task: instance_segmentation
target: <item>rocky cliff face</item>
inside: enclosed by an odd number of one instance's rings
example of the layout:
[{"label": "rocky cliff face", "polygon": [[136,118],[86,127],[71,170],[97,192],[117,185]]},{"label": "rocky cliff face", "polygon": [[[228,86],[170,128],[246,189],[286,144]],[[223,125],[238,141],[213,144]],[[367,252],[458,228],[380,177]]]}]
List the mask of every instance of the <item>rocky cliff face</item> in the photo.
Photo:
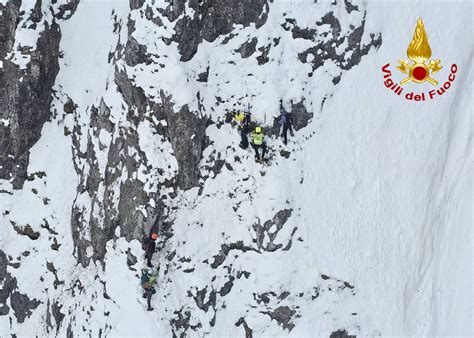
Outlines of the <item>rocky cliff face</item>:
[{"label": "rocky cliff face", "polygon": [[172,40],[178,43],[178,49],[181,55],[181,61],[189,61],[196,53],[199,45],[203,40],[211,42],[215,41],[217,37],[231,33],[235,25],[242,25],[246,27],[253,23],[257,29],[264,24],[267,18],[267,13],[269,8],[266,0],[256,0],[232,1],[224,2],[215,0],[209,1],[192,1],[178,0],[170,3],[166,9],[160,11],[164,17],[168,18],[174,25],[175,34],[172,36]]},{"label": "rocky cliff face", "polygon": [[[3,14],[0,26],[0,58],[2,62],[0,69],[0,117],[3,122],[0,125],[0,143],[2,150],[0,157],[0,178],[10,180],[15,189],[20,189],[27,178],[27,170],[29,154],[29,150],[39,139],[43,124],[51,117],[50,106],[52,99],[52,90],[58,70],[59,42],[61,37],[60,28],[54,19],[50,22],[44,21],[44,29],[39,34],[36,47],[33,51],[30,46],[15,45],[15,32],[19,24],[29,27],[34,27],[42,20],[41,1],[38,1],[34,9],[29,16],[20,15],[20,9],[21,1],[12,1],[0,6],[0,10]],[[18,54],[23,58],[28,58],[27,64],[21,67],[13,62],[7,57],[8,53]]]},{"label": "rocky cliff face", "polygon": [[[279,102],[268,86],[294,64],[299,71],[285,75],[286,86],[305,87],[306,93],[280,92],[287,110],[293,112],[296,131],[305,129],[319,111],[332,88],[322,90],[317,100],[305,99],[318,90],[310,81],[317,76],[329,79],[336,86],[344,72],[357,65],[365,54],[381,45],[381,35],[365,34],[365,10],[345,1],[343,5],[324,5],[312,24],[298,17],[301,9],[293,12],[266,0],[224,1],[190,1],[178,0],[157,4],[152,1],[131,1],[125,12],[109,8],[101,12],[107,22],[113,48],[101,63],[108,73],[94,80],[102,86],[95,92],[85,87],[71,92],[67,70],[81,46],[73,50],[61,49],[70,37],[61,33],[87,4],[75,0],[49,4],[38,1],[32,9],[22,10],[23,3],[19,0],[0,5],[0,178],[9,184],[0,193],[12,195],[23,188],[25,181],[46,182],[55,178],[28,171],[30,150],[42,136],[42,130],[46,122],[56,123],[63,128],[63,141],[70,145],[70,153],[60,154],[73,163],[74,171],[66,174],[77,178],[74,201],[69,205],[70,219],[39,219],[32,229],[47,228],[57,247],[61,227],[70,227],[76,261],[86,268],[93,262],[104,265],[111,240],[140,239],[156,221],[160,226],[168,264],[164,274],[191,264],[190,254],[179,254],[179,244],[168,241],[174,235],[174,223],[183,208],[189,208],[194,202],[182,198],[187,190],[206,197],[207,182],[226,169],[231,170],[241,162],[239,157],[225,158],[227,153],[236,152],[236,147],[219,142],[207,131],[224,132],[225,112],[255,102],[255,119],[267,126],[268,136],[277,135],[277,125],[267,111]],[[243,269],[230,272],[232,266],[222,265],[231,253],[290,251],[296,228],[292,228],[287,240],[277,243],[276,239],[293,211],[286,206],[264,222],[251,225],[256,237],[251,247],[235,240],[223,244],[207,258],[211,272],[228,274],[225,285],[218,287],[214,280],[202,288],[188,288],[188,298],[210,320],[197,320],[191,316],[192,307],[176,308],[170,322],[174,336],[184,336],[192,330],[209,333],[216,323],[216,313],[225,307],[225,298],[239,279],[245,281],[251,274]],[[299,304],[311,297],[308,291],[304,297],[286,289],[279,294],[268,291],[253,297],[263,313],[285,330],[291,331],[299,315]],[[3,306],[0,314],[7,315],[7,298],[15,306],[16,285],[14,277],[6,273],[7,258],[0,250],[0,276],[7,287],[0,297]],[[41,300],[51,322],[51,311],[56,313],[58,330],[65,315],[70,324],[75,322],[75,309],[60,310],[57,306],[59,296]],[[34,299],[14,314],[20,324],[40,302]],[[39,36],[33,47],[18,42],[25,29]],[[343,281],[327,277],[316,282],[349,290]],[[62,288],[55,266],[48,263],[47,270],[55,276],[53,289]],[[246,336],[253,336],[243,314],[234,325],[244,327]],[[293,305],[279,306],[280,300],[293,299]],[[341,22],[335,11],[344,11],[341,17],[353,23]],[[72,283],[82,293],[80,277]],[[332,65],[329,72],[322,70],[327,63]],[[250,189],[241,193],[252,199]],[[315,286],[313,299],[317,298],[319,286]],[[82,97],[92,97],[86,104]]]}]

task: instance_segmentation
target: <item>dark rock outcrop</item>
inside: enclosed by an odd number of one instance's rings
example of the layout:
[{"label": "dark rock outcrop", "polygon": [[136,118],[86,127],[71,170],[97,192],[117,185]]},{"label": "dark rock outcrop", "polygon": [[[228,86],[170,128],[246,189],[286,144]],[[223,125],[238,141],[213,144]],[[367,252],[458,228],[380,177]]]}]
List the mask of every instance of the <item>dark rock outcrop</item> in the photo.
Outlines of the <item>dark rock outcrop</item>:
[{"label": "dark rock outcrop", "polygon": [[29,159],[29,150],[39,139],[43,125],[51,117],[50,106],[52,99],[52,88],[59,69],[58,59],[59,55],[59,43],[61,36],[59,27],[54,21],[50,24],[46,22],[44,30],[40,34],[35,51],[26,50],[14,52],[28,54],[31,59],[24,70],[20,69],[18,65],[5,58],[6,54],[12,50],[16,26],[18,22],[20,1],[11,1],[4,6],[0,4],[0,10],[3,14],[0,24],[0,58],[4,66],[0,69],[0,120],[0,150],[0,179],[6,179],[11,181],[15,189],[21,189],[27,176],[26,172]]},{"label": "dark rock outcrop", "polygon": [[14,291],[11,295],[10,300],[12,309],[16,318],[19,323],[24,323],[25,319],[31,315],[33,310],[37,308],[40,303],[39,301],[35,299],[31,300],[27,295]]},{"label": "dark rock outcrop", "polygon": [[221,245],[221,249],[219,253],[213,257],[214,259],[213,263],[211,263],[211,268],[215,269],[221,265],[225,260],[230,252],[230,251],[234,250],[238,250],[244,252],[251,251],[255,251],[257,250],[249,246],[244,245],[243,241],[238,241],[238,242],[227,244],[223,244]]},{"label": "dark rock outcrop", "polygon": [[[264,221],[264,225],[260,224],[260,220],[252,225],[253,230],[254,229],[256,238],[254,240],[259,250],[265,250],[263,251],[273,252],[283,247],[283,244],[275,244],[274,242],[280,231],[288,220],[292,213],[292,209],[284,209],[279,211],[275,214],[271,220]],[[268,243],[264,240],[268,237]],[[293,237],[295,229],[292,234]]]},{"label": "dark rock outcrop", "polygon": [[[116,228],[120,227],[121,235],[129,240],[142,238],[145,224],[152,224],[156,217],[158,209],[149,205],[149,200],[155,197],[157,193],[145,193],[144,184],[134,175],[142,165],[147,169],[147,159],[144,153],[140,150],[138,132],[134,129],[117,126],[109,120],[110,111],[103,101],[98,108],[92,107],[91,112],[91,120],[92,130],[89,135],[82,135],[81,129],[78,125],[72,134],[75,153],[76,170],[81,179],[78,189],[78,195],[72,209],[72,217],[71,221],[77,256],[78,261],[87,266],[90,259],[102,260],[106,252],[106,243],[114,237]],[[131,89],[125,87],[121,89],[131,101],[130,109],[143,113],[138,94]],[[110,143],[97,146],[91,139],[97,138],[101,130],[117,137],[112,137]],[[107,150],[107,161],[104,172],[100,172],[100,166],[97,156],[97,152]],[[79,143],[80,137],[88,137],[87,153],[81,153]],[[87,208],[80,202],[83,196],[90,199],[90,213],[86,212]],[[142,206],[148,206],[146,215],[138,209]],[[135,114],[130,114],[130,121],[141,118]],[[89,237],[82,234],[83,229],[89,229]],[[84,160],[89,170],[84,170],[83,165]],[[133,153],[137,156],[128,156]]]},{"label": "dark rock outcrop", "polygon": [[[271,318],[271,319],[276,320],[279,325],[283,327],[283,329],[288,329],[290,332],[294,327],[295,325],[292,320],[295,315],[296,315],[296,311],[293,309],[287,306],[281,306],[271,311],[262,312],[272,317]],[[299,315],[295,316],[298,317]]]},{"label": "dark rock outcrop", "polygon": [[253,336],[253,330],[249,327],[247,323],[243,317],[241,317],[235,324],[235,326],[239,326],[243,325],[245,332],[245,338],[252,338]]},{"label": "dark rock outcrop", "polygon": [[188,336],[187,333],[189,329],[196,331],[203,326],[200,322],[195,324],[191,323],[191,311],[183,308],[178,311],[174,311],[175,317],[170,320],[170,323],[172,328],[172,332],[173,338],[177,337],[184,338]]},{"label": "dark rock outcrop", "polygon": [[330,338],[354,338],[357,336],[355,335],[351,335],[345,330],[339,330],[334,332],[333,331],[330,335]]},{"label": "dark rock outcrop", "polygon": [[124,53],[125,55],[124,59],[127,64],[132,67],[137,65],[143,63],[147,62],[147,50],[146,46],[139,44],[136,39],[130,36],[126,44]]},{"label": "dark rock outcrop", "polygon": [[55,319],[56,324],[56,328],[58,331],[60,327],[65,316],[66,315],[62,313],[61,310],[63,306],[58,304],[58,302],[53,302],[51,308],[53,316]]},{"label": "dark rock outcrop", "polygon": [[181,189],[186,190],[198,185],[200,177],[199,163],[200,163],[203,145],[205,137],[205,130],[207,126],[207,117],[198,117],[195,113],[190,111],[187,105],[182,106],[179,111],[175,112],[171,97],[165,95],[162,91],[161,95],[163,110],[167,122],[169,135],[174,154],[177,160],[179,173],[178,180],[178,185]]},{"label": "dark rock outcrop", "polygon": [[61,4],[56,12],[54,13],[54,17],[57,19],[61,19],[66,20],[70,18],[75,12],[79,4],[80,0],[69,0],[65,3]]},{"label": "dark rock outcrop", "polygon": [[142,7],[145,1],[146,0],[130,0],[130,7],[132,10],[137,9]]},{"label": "dark rock outcrop", "polygon": [[170,5],[162,14],[168,17],[171,21],[175,21],[179,17],[174,28],[176,32],[172,39],[177,42],[179,51],[182,56],[180,61],[188,61],[194,56],[197,51],[199,44],[204,40],[211,42],[221,35],[225,35],[231,32],[235,24],[240,24],[244,26],[248,26],[254,22],[257,29],[265,23],[267,18],[269,7],[266,0],[250,0],[232,1],[210,0],[201,1],[195,0],[188,1],[188,6],[195,11],[193,17],[187,16],[185,12],[185,0],[175,0]]},{"label": "dark rock outcrop", "polygon": [[242,58],[247,58],[251,56],[256,50],[256,46],[258,42],[258,39],[254,37],[254,38],[250,40],[243,43],[236,51],[240,53]]},{"label": "dark rock outcrop", "polygon": [[40,236],[40,233],[36,231],[33,230],[30,225],[26,224],[28,225],[21,227],[22,226],[13,225],[14,230],[19,234],[23,236],[26,236],[33,240],[37,240]]},{"label": "dark rock outcrop", "polygon": [[[31,299],[26,295],[18,292],[18,283],[16,278],[11,276],[7,271],[8,259],[4,252],[0,249],[0,285],[3,285],[0,289],[0,315],[8,315],[10,312],[10,306],[14,315],[19,323],[23,323],[27,317],[31,315],[33,310],[37,308],[40,303],[37,299]],[[11,306],[7,305],[8,298]]]},{"label": "dark rock outcrop", "polygon": [[[313,71],[322,66],[327,60],[331,60],[342,70],[348,70],[360,63],[361,58],[368,53],[371,48],[376,48],[380,47],[382,43],[382,39],[381,35],[375,36],[375,34],[370,35],[371,39],[369,43],[364,45],[362,43],[362,39],[365,27],[365,15],[360,26],[356,27],[352,26],[352,30],[348,36],[341,35],[341,26],[338,19],[333,12],[328,12],[320,21],[316,23],[318,26],[327,25],[331,26],[331,38],[321,40],[314,46],[309,48],[298,55],[299,60],[304,63],[308,62],[312,64]],[[302,38],[315,41],[317,30],[311,30],[301,29],[294,20],[291,25],[284,26],[285,29],[292,30],[294,38]],[[343,52],[338,52],[338,48],[347,40],[347,45]],[[338,83],[340,78],[336,77],[334,84]],[[308,55],[311,55],[311,61],[308,61]],[[329,33],[324,33],[325,37]]]}]

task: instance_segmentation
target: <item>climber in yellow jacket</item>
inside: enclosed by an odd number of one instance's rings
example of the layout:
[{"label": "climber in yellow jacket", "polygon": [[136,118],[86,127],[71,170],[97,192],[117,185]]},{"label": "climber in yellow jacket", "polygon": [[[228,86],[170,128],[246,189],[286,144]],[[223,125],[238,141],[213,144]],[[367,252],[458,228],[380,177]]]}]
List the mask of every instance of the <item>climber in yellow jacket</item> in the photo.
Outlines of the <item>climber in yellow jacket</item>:
[{"label": "climber in yellow jacket", "polygon": [[[265,157],[267,147],[264,138],[263,129],[259,126],[257,126],[251,134],[252,147],[254,148],[256,154],[255,157],[256,161],[259,162],[263,161]],[[259,151],[260,147],[262,149],[262,153],[260,157]]]}]

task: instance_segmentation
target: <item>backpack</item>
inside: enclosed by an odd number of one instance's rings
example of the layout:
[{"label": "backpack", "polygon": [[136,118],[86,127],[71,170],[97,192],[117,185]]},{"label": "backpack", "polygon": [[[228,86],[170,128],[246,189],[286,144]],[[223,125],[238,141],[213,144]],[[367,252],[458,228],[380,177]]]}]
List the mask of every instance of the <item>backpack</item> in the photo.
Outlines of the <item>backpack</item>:
[{"label": "backpack", "polygon": [[149,288],[150,284],[149,282],[150,280],[147,271],[143,271],[141,277],[141,284],[144,289],[145,289]]},{"label": "backpack", "polygon": [[146,252],[148,252],[148,249],[151,242],[152,241],[150,237],[149,239],[149,236],[144,236],[144,237],[142,241],[142,249]]}]

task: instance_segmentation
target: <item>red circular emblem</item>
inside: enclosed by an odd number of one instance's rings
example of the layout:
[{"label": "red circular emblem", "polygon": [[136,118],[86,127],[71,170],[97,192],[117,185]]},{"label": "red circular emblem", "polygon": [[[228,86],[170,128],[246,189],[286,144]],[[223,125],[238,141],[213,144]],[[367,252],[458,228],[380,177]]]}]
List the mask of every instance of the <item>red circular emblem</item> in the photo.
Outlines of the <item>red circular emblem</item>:
[{"label": "red circular emblem", "polygon": [[427,75],[427,72],[425,68],[420,66],[414,68],[412,74],[415,79],[419,81],[421,81],[425,79]]}]

